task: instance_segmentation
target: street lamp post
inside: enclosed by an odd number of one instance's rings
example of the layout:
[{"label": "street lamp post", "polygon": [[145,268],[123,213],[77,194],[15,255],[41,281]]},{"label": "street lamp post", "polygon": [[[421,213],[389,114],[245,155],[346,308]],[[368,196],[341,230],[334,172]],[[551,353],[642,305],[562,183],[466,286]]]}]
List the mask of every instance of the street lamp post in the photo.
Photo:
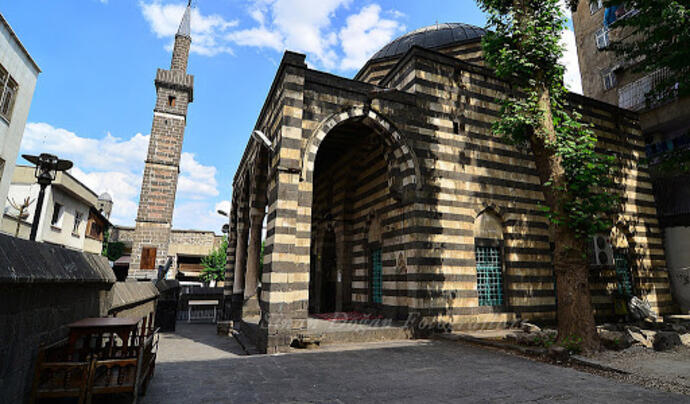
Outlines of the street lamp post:
[{"label": "street lamp post", "polygon": [[36,166],[35,172],[35,176],[40,187],[40,189],[30,234],[30,240],[35,242],[44,199],[46,187],[54,181],[58,172],[70,169],[74,164],[68,160],[62,160],[53,154],[43,153],[37,156],[23,154],[22,157]]}]

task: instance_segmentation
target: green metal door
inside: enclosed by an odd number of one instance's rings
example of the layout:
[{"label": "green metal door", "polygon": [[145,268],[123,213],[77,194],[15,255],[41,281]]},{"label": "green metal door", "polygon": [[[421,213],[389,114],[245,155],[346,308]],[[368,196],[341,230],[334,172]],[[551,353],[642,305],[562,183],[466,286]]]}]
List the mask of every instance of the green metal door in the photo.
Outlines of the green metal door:
[{"label": "green metal door", "polygon": [[377,249],[372,251],[372,302],[380,304],[382,303],[382,270],[381,249]]},{"label": "green metal door", "polygon": [[618,292],[626,296],[633,296],[632,277],[628,261],[626,254],[622,253],[615,253],[614,256],[616,276],[618,285]]},{"label": "green metal door", "polygon": [[501,259],[500,249],[497,247],[476,246],[477,288],[480,306],[502,306],[504,301],[503,296],[503,281]]}]

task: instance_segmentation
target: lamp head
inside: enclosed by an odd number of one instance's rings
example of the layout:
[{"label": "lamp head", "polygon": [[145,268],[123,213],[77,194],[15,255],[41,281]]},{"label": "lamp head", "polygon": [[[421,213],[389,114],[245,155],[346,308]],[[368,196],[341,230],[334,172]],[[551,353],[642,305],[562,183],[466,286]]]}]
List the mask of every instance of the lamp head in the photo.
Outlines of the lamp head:
[{"label": "lamp head", "polygon": [[43,153],[38,156],[30,155],[23,155],[21,156],[36,166],[35,175],[40,185],[48,185],[56,179],[57,172],[69,170],[74,164],[68,160],[60,160],[57,156],[47,153]]},{"label": "lamp head", "polygon": [[252,137],[253,138],[261,144],[268,148],[271,152],[275,151],[273,145],[271,141],[262,131],[258,130],[254,130],[251,135]]}]

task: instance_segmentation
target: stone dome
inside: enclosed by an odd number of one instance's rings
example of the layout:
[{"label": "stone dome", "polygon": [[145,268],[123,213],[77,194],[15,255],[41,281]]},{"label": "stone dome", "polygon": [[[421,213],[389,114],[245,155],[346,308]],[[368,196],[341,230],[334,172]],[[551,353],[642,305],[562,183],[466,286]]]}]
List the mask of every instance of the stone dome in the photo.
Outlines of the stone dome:
[{"label": "stone dome", "polygon": [[105,192],[98,197],[98,200],[103,201],[111,202],[113,201],[111,196],[109,193]]},{"label": "stone dome", "polygon": [[371,60],[385,59],[402,55],[415,45],[430,49],[440,48],[454,44],[475,40],[479,40],[486,32],[484,29],[476,26],[462,23],[443,23],[432,25],[415,30],[405,34],[394,40],[385,46],[374,55]]}]

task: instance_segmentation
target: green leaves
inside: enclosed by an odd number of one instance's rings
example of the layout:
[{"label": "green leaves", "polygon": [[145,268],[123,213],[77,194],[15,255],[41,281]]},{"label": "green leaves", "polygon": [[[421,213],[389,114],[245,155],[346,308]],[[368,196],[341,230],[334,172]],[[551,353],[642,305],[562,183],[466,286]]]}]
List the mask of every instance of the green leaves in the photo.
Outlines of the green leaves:
[{"label": "green leaves", "polygon": [[690,44],[690,3],[686,0],[606,0],[605,6],[625,5],[628,10],[636,10],[617,20],[610,28],[627,32],[621,41],[614,41],[609,48],[622,60],[635,61],[631,68],[633,72],[650,74],[661,71],[658,75],[654,90],[648,95],[647,103],[652,104],[667,99],[690,95]]},{"label": "green leaves", "polygon": [[227,236],[225,236],[219,247],[211,251],[208,256],[202,258],[201,263],[204,268],[200,276],[202,280],[207,282],[212,280],[221,281],[225,279],[225,269],[227,258],[227,253],[228,241]]},{"label": "green leaves", "polygon": [[[488,22],[490,32],[482,39],[486,63],[495,70],[499,78],[511,82],[515,91],[502,101],[501,116],[493,125],[494,133],[501,136],[517,147],[526,148],[536,139],[557,159],[565,172],[565,186],[554,187],[552,180],[545,180],[542,186],[561,198],[556,202],[558,206],[543,207],[552,224],[568,227],[579,238],[584,238],[610,227],[610,217],[617,210],[620,200],[618,193],[606,191],[615,188],[616,167],[614,158],[596,152],[597,138],[591,128],[581,122],[581,115],[566,102],[566,91],[563,83],[564,67],[557,63],[564,51],[559,40],[567,22],[559,6],[559,0],[477,0],[481,7],[489,15]],[[550,105],[540,104],[540,98],[546,91],[550,97]],[[547,113],[551,114],[553,128],[545,123]]]}]

